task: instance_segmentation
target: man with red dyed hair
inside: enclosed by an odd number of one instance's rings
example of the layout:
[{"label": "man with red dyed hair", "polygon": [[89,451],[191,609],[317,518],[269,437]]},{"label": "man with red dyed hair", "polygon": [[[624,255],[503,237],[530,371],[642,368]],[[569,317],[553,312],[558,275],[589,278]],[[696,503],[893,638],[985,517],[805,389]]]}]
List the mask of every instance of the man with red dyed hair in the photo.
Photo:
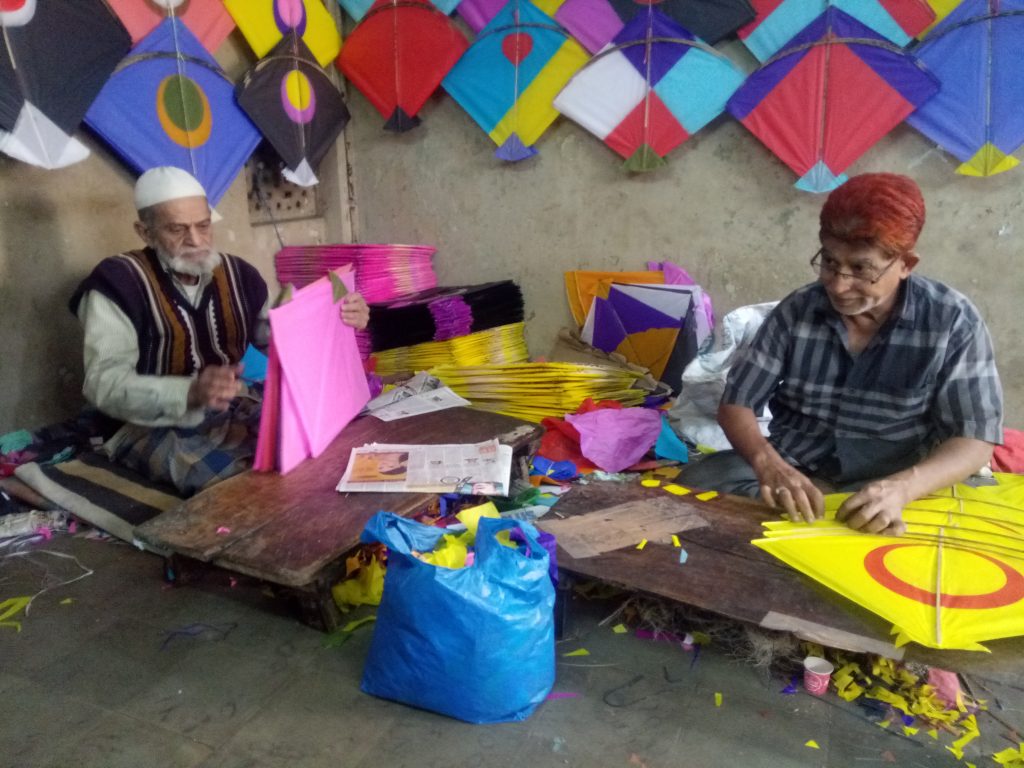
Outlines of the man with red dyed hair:
[{"label": "man with red dyed hair", "polygon": [[[902,508],[913,500],[966,478],[989,462],[994,445],[1002,441],[1002,393],[989,334],[976,308],[965,296],[942,284],[912,273],[920,259],[914,249],[925,220],[925,204],[918,185],[903,175],[876,173],[856,176],[831,193],[820,214],[820,248],[811,261],[820,279],[790,294],[775,308],[731,370],[717,418],[735,450],[720,452],[690,467],[680,479],[692,485],[757,497],[797,519],[812,520],[823,515],[823,491],[854,492],[841,507],[837,516],[857,530],[902,534]],[[769,439],[761,434],[755,417],[769,403],[773,417]]]}]

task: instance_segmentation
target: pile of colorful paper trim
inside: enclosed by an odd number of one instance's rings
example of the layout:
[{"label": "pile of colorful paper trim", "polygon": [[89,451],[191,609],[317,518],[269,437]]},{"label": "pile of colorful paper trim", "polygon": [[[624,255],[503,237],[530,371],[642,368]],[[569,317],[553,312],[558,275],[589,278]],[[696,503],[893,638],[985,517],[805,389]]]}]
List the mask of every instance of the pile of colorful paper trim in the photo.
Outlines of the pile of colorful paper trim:
[{"label": "pile of colorful paper trim", "polygon": [[439,366],[430,371],[459,395],[471,401],[476,407],[539,423],[545,417],[574,413],[585,399],[591,398],[595,401],[615,400],[627,406],[640,406],[650,392],[645,387],[645,374],[617,368],[566,363],[537,363],[506,364],[469,367]]},{"label": "pile of colorful paper trim", "polygon": [[436,287],[437,279],[431,260],[437,249],[425,245],[375,244],[333,244],[335,245],[286,246],[274,257],[278,281],[283,285],[290,284],[301,287],[325,275],[329,270],[351,264],[356,272],[356,288],[370,302],[385,302]]},{"label": "pile of colorful paper trim", "polygon": [[502,281],[482,285],[435,288],[393,301],[372,304],[368,329],[374,352],[432,341],[442,341],[501,326],[522,322],[524,318],[523,296],[519,287],[513,281]]},{"label": "pile of colorful paper trim", "polygon": [[427,370],[441,366],[476,366],[492,364],[504,364],[527,362],[529,356],[524,335],[524,324],[520,322],[490,329],[447,340],[430,342],[380,351],[373,354],[376,361],[376,374],[386,376],[401,372]]}]

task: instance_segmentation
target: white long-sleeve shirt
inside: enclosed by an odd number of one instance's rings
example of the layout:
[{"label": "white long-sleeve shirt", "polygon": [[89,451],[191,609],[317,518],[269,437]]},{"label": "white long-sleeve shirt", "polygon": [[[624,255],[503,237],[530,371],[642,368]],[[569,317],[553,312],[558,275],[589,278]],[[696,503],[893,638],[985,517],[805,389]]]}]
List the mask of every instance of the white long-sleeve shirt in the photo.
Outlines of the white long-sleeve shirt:
[{"label": "white long-sleeve shirt", "polygon": [[[204,408],[189,409],[187,403],[189,389],[195,376],[145,375],[136,372],[139,356],[139,346],[136,330],[127,316],[112,300],[93,289],[84,295],[78,307],[78,316],[84,330],[84,363],[85,373],[83,394],[87,400],[105,414],[124,421],[146,427],[174,426],[195,427],[204,419]],[[186,285],[171,273],[175,285],[195,307],[212,278],[203,276],[196,285]],[[269,336],[268,301],[261,310],[257,321],[256,338],[249,340],[258,347],[265,347]]]}]

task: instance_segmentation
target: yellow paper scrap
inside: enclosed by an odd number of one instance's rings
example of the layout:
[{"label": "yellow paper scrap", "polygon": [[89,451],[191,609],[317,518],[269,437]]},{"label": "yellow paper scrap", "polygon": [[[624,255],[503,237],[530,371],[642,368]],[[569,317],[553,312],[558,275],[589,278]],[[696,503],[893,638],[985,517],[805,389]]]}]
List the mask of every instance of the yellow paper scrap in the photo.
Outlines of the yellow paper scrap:
[{"label": "yellow paper scrap", "polygon": [[864,692],[864,688],[857,684],[851,681],[850,684],[840,689],[837,686],[837,694],[844,700],[849,702],[854,700],[861,696]]},{"label": "yellow paper scrap", "polygon": [[354,630],[367,623],[375,621],[377,615],[371,615],[350,622],[343,627],[341,631],[345,633],[353,632]]},{"label": "yellow paper scrap", "polygon": [[31,597],[16,597],[0,601],[0,627],[6,626],[15,628],[17,632],[21,632],[21,622],[12,620],[15,616],[28,606],[31,601]]},{"label": "yellow paper scrap", "polygon": [[646,546],[649,540],[645,539],[641,539],[641,541],[636,545],[636,549],[639,550],[643,550]]},{"label": "yellow paper scrap", "polygon": [[695,644],[702,645],[711,645],[711,639],[709,635],[703,632],[696,631],[698,632],[692,632],[691,635]]},{"label": "yellow paper scrap", "polygon": [[804,746],[814,749],[820,749],[820,747],[815,740],[808,740]]},{"label": "yellow paper scrap", "polygon": [[66,598],[62,600],[61,600],[60,604],[63,605],[69,605],[73,603],[73,599],[71,598]]},{"label": "yellow paper scrap", "polygon": [[349,607],[363,605],[379,605],[383,590],[385,567],[377,558],[373,558],[370,563],[360,568],[357,574],[331,587],[332,595],[336,603],[346,613]]},{"label": "yellow paper scrap", "polygon": [[938,730],[936,729],[931,729],[926,733],[932,738],[936,740],[938,739],[939,735]]},{"label": "yellow paper scrap", "polygon": [[972,715],[960,722],[964,729],[964,733],[960,738],[953,741],[952,746],[946,746],[946,749],[956,756],[958,760],[962,759],[964,754],[963,749],[968,743],[978,738],[980,734],[975,716]]},{"label": "yellow paper scrap", "polygon": [[709,491],[697,495],[696,498],[702,501],[708,501],[718,497],[718,492],[714,491]]},{"label": "yellow paper scrap", "polygon": [[617,634],[624,634],[628,632],[628,628],[623,624],[620,623],[613,627],[612,631]]},{"label": "yellow paper scrap", "polygon": [[966,767],[969,768],[976,768],[978,767],[974,764],[970,762],[965,762]]},{"label": "yellow paper scrap", "polygon": [[691,489],[672,483],[663,486],[663,490],[673,495],[682,496],[691,493]]},{"label": "yellow paper scrap", "polygon": [[715,692],[714,697],[716,707],[721,707],[723,702],[723,694],[720,692]]},{"label": "yellow paper scrap", "polygon": [[880,686],[876,686],[867,693],[867,698],[876,699],[882,701],[891,705],[903,713],[910,713],[910,706],[904,697]]},{"label": "yellow paper scrap", "polygon": [[670,479],[675,479],[681,472],[681,467],[662,467],[654,470],[653,474],[661,476]]},{"label": "yellow paper scrap", "polygon": [[1024,743],[1020,743],[1020,749],[1008,748],[992,755],[992,759],[996,762],[1002,765],[1013,765],[1015,762],[1024,761]]},{"label": "yellow paper scrap", "polygon": [[650,478],[641,480],[641,485],[645,487],[652,488],[656,488],[661,486],[661,481],[653,478]]},{"label": "yellow paper scrap", "polygon": [[581,648],[574,651],[567,653],[563,654],[564,657],[580,657],[589,656],[590,652],[585,648]]},{"label": "yellow paper scrap", "polygon": [[500,518],[500,514],[495,506],[491,501],[481,505],[461,510],[456,516],[459,521],[466,525],[467,529],[475,539],[481,517],[492,518]]},{"label": "yellow paper scrap", "polygon": [[919,729],[911,726],[903,725],[903,731],[904,735],[908,736],[912,736],[918,733]]},{"label": "yellow paper scrap", "polygon": [[880,728],[887,729],[891,723],[892,722],[888,720],[884,720],[877,723],[877,724]]},{"label": "yellow paper scrap", "polygon": [[679,548],[681,547],[681,543],[677,535],[673,534],[671,538],[672,539],[672,543],[674,547]]}]

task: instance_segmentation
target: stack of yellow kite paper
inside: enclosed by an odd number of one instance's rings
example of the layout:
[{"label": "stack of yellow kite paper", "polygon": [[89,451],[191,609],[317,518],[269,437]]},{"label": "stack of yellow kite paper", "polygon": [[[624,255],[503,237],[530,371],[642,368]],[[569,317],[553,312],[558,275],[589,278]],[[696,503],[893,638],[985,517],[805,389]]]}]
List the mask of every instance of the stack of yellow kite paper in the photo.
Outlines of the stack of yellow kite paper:
[{"label": "stack of yellow kite paper", "polygon": [[382,376],[409,371],[427,370],[439,366],[472,366],[526,362],[529,356],[524,335],[524,323],[516,323],[490,329],[443,341],[433,341],[415,345],[373,352],[376,363],[376,373]]},{"label": "stack of yellow kite paper", "polygon": [[979,642],[1024,634],[1024,475],[996,474],[998,485],[975,488],[961,485],[911,503],[902,513],[908,532],[899,538],[856,532],[835,520],[835,512],[847,495],[827,496],[825,518],[812,524],[777,521],[764,523],[765,537],[751,543],[893,623],[897,647],[911,641],[938,649],[986,650]]},{"label": "stack of yellow kite paper", "polygon": [[430,371],[458,394],[472,402],[474,406],[538,423],[548,416],[561,417],[568,413],[574,413],[585,399],[618,401],[627,406],[641,405],[648,391],[635,386],[645,378],[642,373],[610,367],[562,363],[522,363],[522,364],[463,367],[448,366],[435,368]]}]

